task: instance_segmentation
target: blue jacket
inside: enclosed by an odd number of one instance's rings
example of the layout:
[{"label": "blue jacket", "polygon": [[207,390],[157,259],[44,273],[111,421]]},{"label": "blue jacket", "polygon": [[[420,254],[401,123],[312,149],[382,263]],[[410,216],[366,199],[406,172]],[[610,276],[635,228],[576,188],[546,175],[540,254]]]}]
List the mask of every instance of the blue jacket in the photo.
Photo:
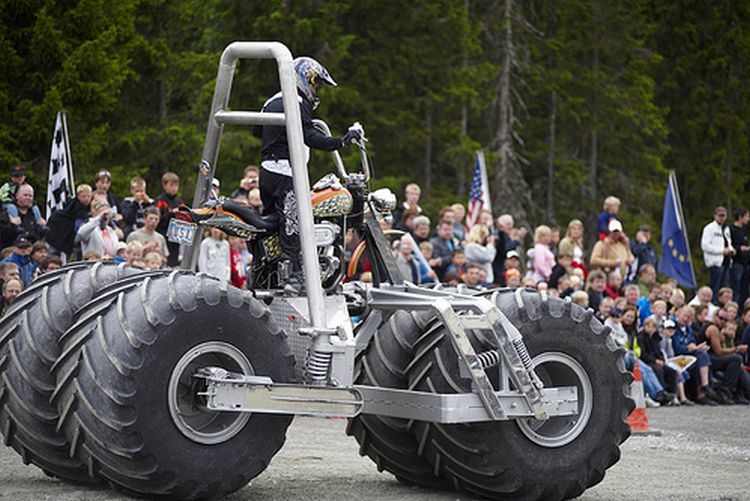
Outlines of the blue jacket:
[{"label": "blue jacket", "polygon": [[37,265],[31,262],[30,256],[22,256],[13,252],[10,256],[1,262],[8,262],[16,264],[19,269],[21,279],[23,283],[24,289],[30,285],[34,278],[34,273],[37,267]]},{"label": "blue jacket", "polygon": [[697,342],[692,330],[692,326],[681,326],[677,323],[677,327],[673,336],[672,337],[672,343],[675,355],[682,355],[689,354],[688,344]]}]

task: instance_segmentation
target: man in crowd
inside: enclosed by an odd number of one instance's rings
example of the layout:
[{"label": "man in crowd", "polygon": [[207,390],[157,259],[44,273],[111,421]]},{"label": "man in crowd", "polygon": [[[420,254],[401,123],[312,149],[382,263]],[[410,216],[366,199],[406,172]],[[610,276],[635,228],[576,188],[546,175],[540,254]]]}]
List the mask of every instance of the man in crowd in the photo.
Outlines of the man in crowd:
[{"label": "man in crowd", "polygon": [[438,224],[437,235],[430,240],[433,246],[433,258],[440,260],[434,268],[441,281],[450,264],[452,254],[457,245],[453,237],[453,231],[452,222],[446,221],[442,221]]},{"label": "man in crowd", "polygon": [[12,244],[12,243],[19,234],[24,234],[33,240],[43,239],[48,231],[45,220],[39,214],[39,210],[34,203],[34,190],[29,184],[23,184],[17,188],[16,195],[16,200],[14,206],[18,212],[18,217],[12,217],[7,210],[0,216],[0,226],[2,229],[2,248],[6,247]]},{"label": "man in crowd", "polygon": [[154,251],[158,252],[163,256],[169,256],[169,251],[164,236],[156,231],[161,218],[159,210],[155,207],[147,207],[144,211],[144,227],[133,231],[127,238],[127,242],[138,241],[144,246],[144,255]]},{"label": "man in crowd", "polygon": [[18,296],[22,291],[23,287],[20,281],[15,279],[11,279],[2,284],[2,314],[4,314],[7,310],[15,301]]},{"label": "man in crowd", "polygon": [[713,293],[709,286],[701,286],[698,290],[695,296],[690,301],[688,305],[694,308],[704,304],[708,309],[708,321],[712,320],[714,315],[718,308],[712,301]]},{"label": "man in crowd", "polygon": [[717,405],[718,396],[709,385],[709,369],[712,362],[707,352],[708,348],[707,343],[697,341],[692,328],[694,313],[692,307],[685,305],[676,312],[676,328],[672,340],[672,345],[675,355],[691,355],[697,357],[697,362],[688,369],[692,377],[699,377],[698,397],[696,401],[702,405]]},{"label": "man in crowd", "polygon": [[[724,337],[724,330],[732,319],[726,308],[721,308],[714,316],[713,320],[705,330],[705,338],[709,341],[711,365],[714,371],[720,371],[723,375],[717,394],[717,400],[724,405],[733,403],[742,368],[742,354],[748,349],[735,346],[724,346],[722,342]],[[734,330],[732,334],[732,342],[736,331],[736,325],[733,325]]]},{"label": "man in crowd", "polygon": [[736,251],[730,271],[730,281],[733,292],[733,300],[739,304],[743,304],[748,297],[748,289],[750,285],[750,243],[748,239],[748,224],[750,221],[750,211],[746,208],[740,208],[736,211],[734,223],[729,226],[730,230],[730,235],[732,244]]},{"label": "man in crowd", "polygon": [[410,238],[402,238],[398,244],[397,265],[402,275],[406,280],[416,284],[422,283],[421,279],[422,275],[420,268],[420,264],[413,254],[414,247]]},{"label": "man in crowd", "polygon": [[730,229],[726,224],[727,212],[725,207],[719,206],[714,211],[714,220],[703,228],[701,240],[701,248],[703,252],[705,265],[709,272],[712,292],[714,301],[716,301],[719,289],[727,283],[732,258],[735,254],[735,250],[732,244]]},{"label": "man in crowd", "polygon": [[641,296],[645,296],[649,294],[649,292],[657,280],[657,276],[655,268],[652,264],[645,264],[641,266],[640,265],[637,282],[637,287]]},{"label": "man in crowd", "polygon": [[623,232],[622,226],[619,220],[612,219],[608,226],[609,234],[603,239],[598,241],[593,248],[590,261],[592,268],[597,268],[607,272],[616,269],[620,270],[621,276],[625,276],[626,271],[628,266],[632,265],[634,258],[630,250],[627,237]]}]

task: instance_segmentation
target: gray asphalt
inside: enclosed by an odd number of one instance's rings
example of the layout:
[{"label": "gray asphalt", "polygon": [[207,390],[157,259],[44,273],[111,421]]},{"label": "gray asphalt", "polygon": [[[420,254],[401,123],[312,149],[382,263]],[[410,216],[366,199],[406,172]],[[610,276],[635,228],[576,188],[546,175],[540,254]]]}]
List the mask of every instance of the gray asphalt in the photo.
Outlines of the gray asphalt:
[{"label": "gray asphalt", "polygon": [[[591,501],[596,500],[750,500],[750,407],[709,407],[649,409],[648,414],[652,427],[662,430],[660,437],[631,437],[623,446],[623,457],[607,474],[603,482],[586,492],[580,499]],[[345,434],[345,420],[297,418],[289,430],[287,443],[265,472],[246,487],[225,499],[234,501],[267,500],[301,501],[320,500],[342,501],[361,500],[469,500],[475,498],[452,492],[441,492],[403,486],[390,475],[378,472],[371,460],[359,456],[357,443]],[[47,477],[33,466],[26,466],[12,449],[0,447],[0,498],[23,501],[58,500],[124,500],[129,498],[105,488],[93,489],[68,485]]]}]

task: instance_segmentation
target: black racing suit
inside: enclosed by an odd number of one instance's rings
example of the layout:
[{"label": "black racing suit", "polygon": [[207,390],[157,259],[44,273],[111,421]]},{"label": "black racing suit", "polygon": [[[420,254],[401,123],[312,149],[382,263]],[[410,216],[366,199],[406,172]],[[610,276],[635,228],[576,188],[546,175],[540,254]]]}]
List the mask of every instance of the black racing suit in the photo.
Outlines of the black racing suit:
[{"label": "black racing suit", "polygon": [[[292,174],[289,160],[290,156],[285,126],[254,126],[253,134],[262,139],[260,181],[260,192],[265,214],[276,212],[280,215],[279,235],[281,247],[292,263],[294,271],[301,271],[301,258],[296,198],[293,189]],[[298,96],[300,108],[304,142],[307,147],[328,151],[338,150],[345,144],[343,139],[326,136],[315,129],[312,123],[313,104],[306,97]],[[283,112],[283,104],[280,92],[267,101],[262,110],[264,112]]]}]

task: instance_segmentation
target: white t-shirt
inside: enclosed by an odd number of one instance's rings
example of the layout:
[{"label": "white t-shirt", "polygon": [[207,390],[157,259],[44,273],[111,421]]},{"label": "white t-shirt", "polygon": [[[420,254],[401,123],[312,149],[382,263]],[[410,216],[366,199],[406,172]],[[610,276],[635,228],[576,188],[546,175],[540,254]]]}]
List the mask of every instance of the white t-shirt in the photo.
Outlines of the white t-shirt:
[{"label": "white t-shirt", "polygon": [[216,240],[210,237],[206,237],[201,243],[198,267],[199,271],[213,276],[225,281],[229,281],[231,269],[230,252],[230,246],[227,240]]}]

